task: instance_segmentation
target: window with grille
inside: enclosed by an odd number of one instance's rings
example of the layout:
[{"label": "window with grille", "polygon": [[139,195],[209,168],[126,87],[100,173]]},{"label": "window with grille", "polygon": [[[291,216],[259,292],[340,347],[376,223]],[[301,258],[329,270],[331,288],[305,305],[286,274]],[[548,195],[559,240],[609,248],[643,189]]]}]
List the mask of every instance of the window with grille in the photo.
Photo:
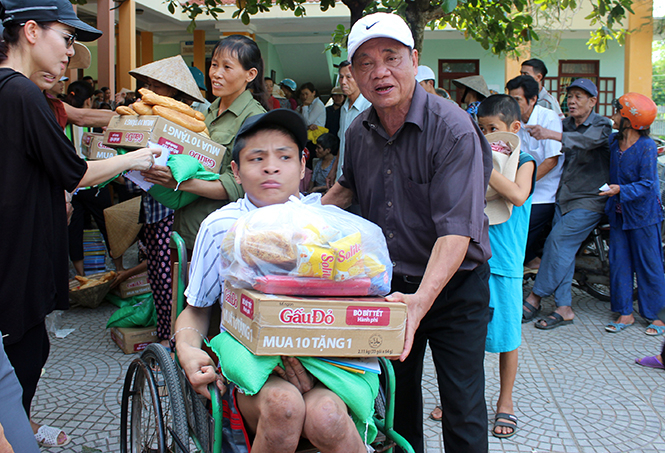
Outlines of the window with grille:
[{"label": "window with grille", "polygon": [[446,89],[449,93],[452,99],[461,104],[461,98],[464,94],[464,90],[458,89],[452,82],[453,79],[476,75],[479,75],[479,60],[453,59],[455,60],[440,59],[438,63],[438,83],[439,87]]}]

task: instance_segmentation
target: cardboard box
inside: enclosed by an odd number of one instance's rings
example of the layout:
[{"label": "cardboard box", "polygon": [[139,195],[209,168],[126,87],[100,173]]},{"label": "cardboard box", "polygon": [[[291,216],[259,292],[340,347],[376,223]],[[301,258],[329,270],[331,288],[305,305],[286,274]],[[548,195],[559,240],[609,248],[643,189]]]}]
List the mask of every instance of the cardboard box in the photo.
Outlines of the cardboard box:
[{"label": "cardboard box", "polygon": [[406,322],[406,304],[389,302],[381,298],[316,298],[270,295],[250,290],[237,289],[226,283],[223,292],[222,326],[255,355],[277,355],[347,357],[388,356],[399,355],[403,350]]},{"label": "cardboard box", "polygon": [[103,144],[110,147],[118,148],[137,149],[146,147],[149,141],[167,147],[171,154],[186,154],[197,158],[205,167],[214,172],[219,172],[226,149],[223,145],[218,144],[202,135],[189,130],[157,115],[144,115],[140,116],[124,115],[122,116],[114,116],[110,121],[104,136]]},{"label": "cardboard box", "polygon": [[116,156],[118,151],[103,144],[104,134],[98,133],[85,132],[82,136],[82,140],[81,142],[83,155],[89,160],[101,160]]},{"label": "cardboard box", "polygon": [[133,296],[144,294],[152,291],[148,279],[147,272],[144,272],[131,277],[126,280],[117,287],[112,290],[113,293],[124,299]]},{"label": "cardboard box", "polygon": [[122,349],[125,354],[128,354],[142,351],[151,343],[158,342],[159,338],[157,336],[155,325],[150,327],[127,328],[115,327],[111,328],[111,337],[116,344]]}]

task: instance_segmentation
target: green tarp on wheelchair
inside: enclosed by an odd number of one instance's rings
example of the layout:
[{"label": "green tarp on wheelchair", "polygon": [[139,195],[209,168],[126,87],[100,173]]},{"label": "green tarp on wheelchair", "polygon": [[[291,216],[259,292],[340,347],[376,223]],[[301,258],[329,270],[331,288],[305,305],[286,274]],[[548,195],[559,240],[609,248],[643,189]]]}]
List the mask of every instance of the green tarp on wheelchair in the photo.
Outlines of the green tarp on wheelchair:
[{"label": "green tarp on wheelchair", "polygon": [[[313,357],[298,357],[303,366],[322,383],[340,397],[350,410],[351,416],[362,439],[369,444],[374,440],[377,434],[377,429],[373,419],[375,399],[378,393],[379,383],[378,375],[371,373],[359,374],[343,370],[329,363]],[[222,332],[210,341],[210,346],[219,358],[221,371],[227,379],[235,384],[244,392],[249,395],[254,395],[261,389],[276,365],[283,366],[281,356],[257,356],[253,354],[227,332]]]}]

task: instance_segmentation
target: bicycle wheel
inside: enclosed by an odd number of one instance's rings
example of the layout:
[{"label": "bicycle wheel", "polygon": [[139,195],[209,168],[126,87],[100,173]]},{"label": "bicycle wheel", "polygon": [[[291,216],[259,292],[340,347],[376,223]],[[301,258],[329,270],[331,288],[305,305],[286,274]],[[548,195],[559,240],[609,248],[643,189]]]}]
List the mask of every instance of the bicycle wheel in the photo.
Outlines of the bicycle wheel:
[{"label": "bicycle wheel", "polygon": [[164,427],[155,380],[145,362],[138,357],[130,365],[124,381],[121,405],[120,453],[162,453],[166,451],[165,444]]},{"label": "bicycle wheel", "polygon": [[172,453],[184,453],[188,452],[189,437],[185,404],[177,369],[173,360],[165,348],[158,344],[150,344],[140,356],[154,377],[164,428],[165,452]]}]

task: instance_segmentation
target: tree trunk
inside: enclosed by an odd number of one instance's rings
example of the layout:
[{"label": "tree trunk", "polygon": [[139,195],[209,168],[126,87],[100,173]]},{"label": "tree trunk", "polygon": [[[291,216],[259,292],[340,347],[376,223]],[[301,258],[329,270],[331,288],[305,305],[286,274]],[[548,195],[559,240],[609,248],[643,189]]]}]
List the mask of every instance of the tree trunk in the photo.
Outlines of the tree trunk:
[{"label": "tree trunk", "polygon": [[357,21],[363,17],[363,12],[366,7],[371,3],[371,0],[343,0],[343,3],[349,8],[351,17],[349,27],[351,28]]},{"label": "tree trunk", "polygon": [[429,0],[416,0],[407,2],[405,17],[414,38],[414,47],[421,56],[424,37],[424,32],[427,25],[430,21],[442,18],[446,15],[440,7],[432,6]]}]

